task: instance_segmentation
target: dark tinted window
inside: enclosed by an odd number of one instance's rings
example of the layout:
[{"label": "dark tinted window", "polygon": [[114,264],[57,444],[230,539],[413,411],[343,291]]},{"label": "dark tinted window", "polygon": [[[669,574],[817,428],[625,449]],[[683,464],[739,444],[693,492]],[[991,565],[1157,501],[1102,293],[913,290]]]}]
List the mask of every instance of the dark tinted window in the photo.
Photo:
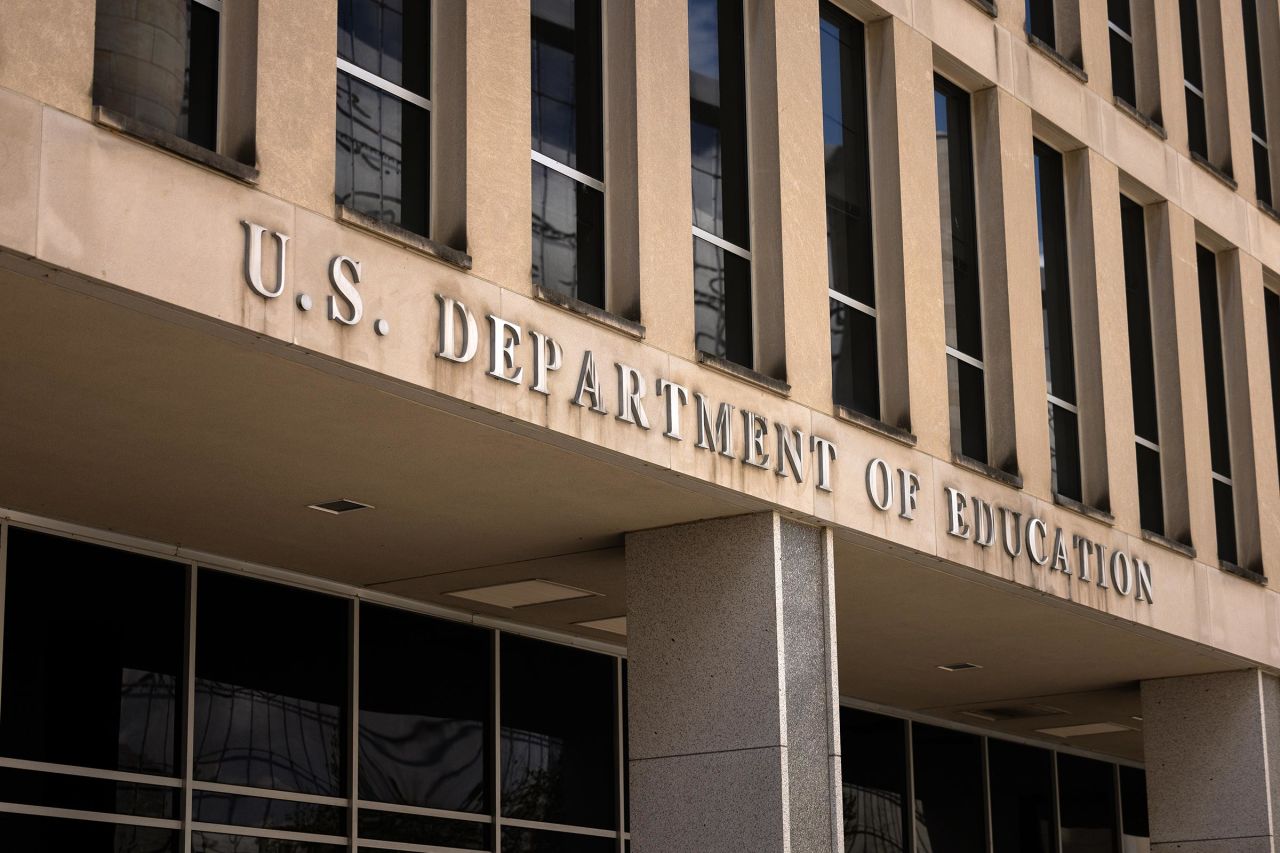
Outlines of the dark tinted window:
[{"label": "dark tinted window", "polygon": [[73,851],[103,851],[107,853],[178,853],[180,846],[180,833],[176,830],[133,826],[18,814],[0,813],[0,838],[4,839],[6,848],[25,853],[69,853]]},{"label": "dark tinted window", "polygon": [[544,157],[594,181],[594,186],[576,175],[559,172],[536,160],[533,165],[533,279],[537,284],[604,308],[604,201],[600,183],[603,179],[602,25],[600,0],[534,0],[531,7],[532,115],[532,149]]},{"label": "dark tinted window", "polygon": [[1057,853],[1054,803],[1053,755],[1047,750],[990,738],[988,745],[992,824],[994,853]]},{"label": "dark tinted window", "polygon": [[1109,42],[1111,61],[1113,94],[1133,107],[1137,104],[1134,58],[1133,33],[1131,19],[1130,0],[1108,0],[1109,30]]},{"label": "dark tinted window", "polygon": [[338,0],[338,56],[387,81],[424,97],[430,97],[430,64],[428,60],[430,40],[430,0]]},{"label": "dark tinted window", "polygon": [[1198,0],[1179,0],[1185,98],[1188,123],[1189,145],[1191,152],[1207,159],[1208,155],[1207,131],[1198,11]]},{"label": "dark tinted window", "polygon": [[1062,836],[1061,853],[1114,853],[1117,847],[1116,784],[1115,765],[1090,759],[1059,753],[1057,757],[1060,818]]},{"label": "dark tinted window", "polygon": [[1229,481],[1232,475],[1231,454],[1226,389],[1226,381],[1216,257],[1214,253],[1197,244],[1197,263],[1207,399],[1206,409],[1209,431],[1212,470],[1215,477],[1213,487],[1219,558],[1231,563],[1237,562],[1233,488]]},{"label": "dark tinted window", "polygon": [[915,791],[914,811],[917,853],[984,853],[986,846],[983,757],[981,738],[976,735],[916,723],[912,725],[912,739]]},{"label": "dark tinted window", "polygon": [[1082,498],[1078,417],[1076,390],[1071,298],[1069,274],[1063,161],[1061,154],[1037,140],[1034,149],[1040,254],[1046,377],[1049,394],[1050,445],[1055,492],[1075,500]]},{"label": "dark tinted window", "polygon": [[521,819],[608,829],[616,828],[618,771],[615,755],[615,664],[612,658],[561,645],[505,634],[501,637],[501,768],[503,816]]},{"label": "dark tinted window", "polygon": [[0,715],[0,750],[6,757],[160,775],[177,775],[185,636],[186,567],[158,559],[13,527],[10,531],[5,593],[4,652]]},{"label": "dark tinted window", "polygon": [[700,237],[694,236],[695,324],[697,349],[749,367],[753,365],[750,265],[746,255],[750,248],[743,0],[688,0],[693,210],[693,226],[733,245],[738,253],[727,251]]},{"label": "dark tinted window", "polygon": [[93,102],[210,150],[217,146],[220,13],[195,0],[167,4],[163,14],[148,4],[99,3],[95,31]]},{"label": "dark tinted window", "polygon": [[1143,207],[1123,196],[1120,200],[1125,276],[1131,380],[1135,434],[1139,440],[1136,447],[1141,522],[1144,529],[1164,534],[1162,486],[1159,452],[1155,449],[1160,441],[1146,239]]},{"label": "dark tinted window", "polygon": [[504,827],[502,833],[502,853],[614,853],[618,847],[615,839],[550,831]]},{"label": "dark tinted window", "polygon": [[1277,448],[1277,457],[1280,458],[1280,295],[1269,289],[1264,289],[1266,318],[1267,322],[1269,359],[1271,382],[1271,391]]},{"label": "dark tinted window", "polygon": [[1256,195],[1259,200],[1268,204],[1273,203],[1269,157],[1266,106],[1261,57],[1260,22],[1256,0],[1242,0],[1245,46],[1246,69],[1248,81],[1252,139],[1255,168]]},{"label": "dark tinted window", "polygon": [[[364,604],[360,613],[360,667],[359,766],[361,799],[393,804],[470,812],[489,811],[489,777],[488,742],[492,704],[490,689],[492,669],[491,632],[482,629],[399,610]],[[413,677],[406,678],[406,662],[412,662]]]},{"label": "dark tinted window", "polygon": [[200,780],[334,796],[345,794],[348,673],[348,602],[331,596],[204,569],[199,574],[197,596],[196,684],[194,776]]},{"label": "dark tinted window", "polygon": [[940,221],[942,238],[943,286],[947,320],[948,365],[953,449],[981,462],[987,462],[984,372],[980,366],[983,357],[982,312],[978,262],[978,248],[970,103],[968,94],[942,78],[935,78],[934,98],[940,199]]},{"label": "dark tinted window", "polygon": [[429,226],[430,80],[430,3],[424,0],[339,0],[338,53],[340,62],[349,62],[375,76],[377,81],[362,80],[339,68],[337,79],[336,202],[382,222],[425,235]]},{"label": "dark tinted window", "polygon": [[871,209],[865,34],[862,24],[828,2],[820,5],[823,123],[828,257],[834,400],[839,404],[879,419],[880,413],[873,240]]},{"label": "dark tinted window", "polygon": [[865,850],[880,853],[904,853],[907,849],[907,756],[906,725],[904,721],[850,708],[842,708],[840,712],[844,830],[845,850],[850,851]]},{"label": "dark tinted window", "polygon": [[1053,0],[1026,0],[1025,5],[1026,23],[1027,31],[1051,46],[1056,46],[1056,32],[1054,15]]},{"label": "dark tinted window", "polygon": [[1146,849],[1130,846],[1135,842],[1148,839],[1150,834],[1148,813],[1146,776],[1143,770],[1125,766],[1119,766],[1122,812],[1122,829],[1125,853],[1135,849]]}]

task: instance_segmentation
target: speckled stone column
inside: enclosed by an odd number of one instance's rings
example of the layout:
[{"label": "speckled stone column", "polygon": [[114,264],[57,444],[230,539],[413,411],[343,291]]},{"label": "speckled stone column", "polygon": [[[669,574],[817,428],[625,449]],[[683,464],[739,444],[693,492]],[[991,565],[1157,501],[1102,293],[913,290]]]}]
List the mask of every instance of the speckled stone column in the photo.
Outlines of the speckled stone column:
[{"label": "speckled stone column", "polygon": [[626,539],[628,618],[631,849],[636,853],[837,853],[842,849],[837,682],[831,531],[794,523],[770,512],[629,534]]},{"label": "speckled stone column", "polygon": [[1255,669],[1148,681],[1141,685],[1152,853],[1273,853],[1278,849],[1277,822],[1280,818],[1280,681]]}]

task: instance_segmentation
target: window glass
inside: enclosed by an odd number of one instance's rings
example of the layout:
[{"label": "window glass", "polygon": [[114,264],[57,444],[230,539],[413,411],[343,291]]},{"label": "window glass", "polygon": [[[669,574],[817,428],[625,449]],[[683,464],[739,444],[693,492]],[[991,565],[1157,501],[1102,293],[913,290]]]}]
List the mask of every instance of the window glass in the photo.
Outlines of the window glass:
[{"label": "window glass", "polygon": [[1025,0],[1026,30],[1050,46],[1056,46],[1056,33],[1053,0]]},{"label": "window glass", "polygon": [[100,823],[89,821],[7,813],[0,813],[0,835],[9,849],[26,853],[67,853],[71,851],[107,851],[114,853],[178,853],[181,844],[178,830]]},{"label": "window glass", "polygon": [[243,796],[214,792],[194,791],[192,795],[193,820],[204,823],[261,828],[276,830],[331,835],[346,835],[347,809],[339,806],[270,798]]},{"label": "window glass", "polygon": [[502,813],[506,817],[612,830],[617,824],[616,794],[618,774],[615,752],[615,666],[612,657],[505,633],[501,637],[501,753]]},{"label": "window glass", "polygon": [[693,206],[693,225],[745,249],[749,249],[749,221],[746,132],[744,33],[742,0],[688,0],[689,33]]},{"label": "window glass", "polygon": [[184,0],[167,4],[163,15],[151,4],[98,2],[95,29],[93,88],[94,103],[210,150],[217,148],[220,13],[196,0]]},{"label": "window glass", "polygon": [[904,853],[907,849],[907,774],[906,723],[901,720],[849,708],[840,708],[840,721],[842,782],[845,850],[872,853]]},{"label": "window glass", "polygon": [[1189,149],[1204,158],[1208,158],[1208,144],[1202,64],[1200,32],[1198,14],[1198,0],[1179,0],[1179,8],[1185,96],[1188,123]]},{"label": "window glass", "polygon": [[150,818],[175,819],[179,817],[178,810],[179,788],[92,778],[68,774],[0,767],[0,801],[51,808],[99,812]]},{"label": "window glass", "polygon": [[1231,564],[1238,561],[1234,509],[1229,421],[1225,386],[1226,382],[1216,255],[1205,247],[1197,245],[1197,263],[1207,399],[1206,409],[1209,431],[1215,514],[1219,558]]},{"label": "window glass", "polygon": [[502,831],[502,853],[614,853],[618,847],[615,839],[550,831],[504,827]]},{"label": "window glass", "polygon": [[1256,196],[1260,201],[1270,205],[1273,201],[1270,170],[1265,93],[1261,59],[1260,22],[1256,0],[1242,0],[1245,43],[1245,54],[1249,96],[1253,153],[1254,153]]},{"label": "window glass", "polygon": [[1277,449],[1277,457],[1280,458],[1280,295],[1268,288],[1264,290],[1265,311],[1267,323],[1271,392]]},{"label": "window glass", "polygon": [[428,218],[428,178],[430,113],[421,107],[403,100],[340,70],[337,74],[337,169],[335,193],[339,204],[385,223],[426,235]]},{"label": "window glass", "polygon": [[10,529],[5,598],[3,684],[0,693],[0,753],[11,758],[169,776],[177,775],[185,633],[186,567],[171,562],[14,527]]},{"label": "window glass", "polygon": [[1131,379],[1136,445],[1140,513],[1143,529],[1164,534],[1162,484],[1159,448],[1160,436],[1147,256],[1147,246],[1144,208],[1123,195],[1120,200]]},{"label": "window glass", "polygon": [[914,815],[917,853],[984,853],[986,846],[983,756],[981,738],[977,735],[916,723],[911,726],[915,792]]},{"label": "window glass", "polygon": [[1048,750],[989,738],[988,747],[993,843],[994,853],[1056,853],[1057,848],[1054,803],[1053,756]]},{"label": "window glass", "polygon": [[881,416],[878,361],[867,102],[865,31],[862,24],[829,2],[820,4],[821,77],[827,224],[828,278],[834,402],[877,419]]},{"label": "window glass", "polygon": [[940,77],[935,79],[935,113],[942,249],[943,292],[946,311],[949,389],[953,449],[981,462],[987,462],[982,320],[970,105],[969,94]]},{"label": "window glass", "polygon": [[751,330],[751,289],[749,261],[698,237],[693,237],[695,296],[695,340],[697,349],[748,367],[753,363],[753,340]]},{"label": "window glass", "polygon": [[443,848],[487,851],[492,849],[492,825],[487,822],[456,820],[432,816],[380,810],[362,805],[358,813],[359,835],[361,839],[384,841],[400,844],[428,845]]},{"label": "window glass", "polygon": [[601,12],[599,0],[533,0],[531,5],[532,101],[532,149],[558,162],[598,179],[603,179],[603,129]]},{"label": "window glass", "polygon": [[1124,766],[1119,767],[1122,812],[1122,853],[1147,853],[1150,848],[1146,777],[1144,770]]},{"label": "window glass", "polygon": [[206,831],[194,830],[191,835],[191,845],[192,853],[347,853],[348,847],[344,845],[304,842],[280,839],[215,833]]},{"label": "window glass", "polygon": [[535,161],[532,165],[532,196],[533,202],[532,231],[533,243],[532,276],[534,282],[548,289],[599,307],[605,306],[604,277],[604,193]]},{"label": "window glass", "polygon": [[198,572],[194,776],[198,780],[333,796],[345,795],[346,767],[348,667],[348,602],[332,596],[215,571]]},{"label": "window glass", "polygon": [[[360,650],[359,783],[360,799],[400,805],[479,813],[489,812],[489,750],[492,664],[491,633],[484,629],[376,605],[360,605]],[[405,678],[405,661],[414,661],[415,678]]]},{"label": "window glass", "polygon": [[1034,144],[1035,173],[1038,219],[1046,378],[1050,400],[1050,450],[1053,461],[1054,489],[1056,493],[1078,501],[1082,499],[1078,423],[1070,285],[1068,258],[1063,156],[1037,139]]},{"label": "window glass", "polygon": [[1116,789],[1115,765],[1062,753],[1057,755],[1061,833],[1061,853],[1114,853],[1117,843]]},{"label": "window glass", "polygon": [[430,5],[428,0],[338,0],[338,56],[387,81],[424,97],[430,97],[429,63],[430,27]]}]

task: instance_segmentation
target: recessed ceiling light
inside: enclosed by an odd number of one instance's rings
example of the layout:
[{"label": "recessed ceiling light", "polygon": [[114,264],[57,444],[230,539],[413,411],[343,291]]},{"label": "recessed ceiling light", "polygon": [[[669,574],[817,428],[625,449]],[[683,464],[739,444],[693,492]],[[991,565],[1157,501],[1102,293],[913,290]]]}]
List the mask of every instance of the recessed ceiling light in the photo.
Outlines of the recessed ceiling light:
[{"label": "recessed ceiling light", "polygon": [[1143,722],[1143,717],[1141,716],[1131,716],[1131,720],[1139,722]]},{"label": "recessed ceiling light", "polygon": [[627,624],[626,615],[586,621],[574,623],[575,625],[591,629],[619,635],[626,636],[627,630]]},{"label": "recessed ceiling light", "polygon": [[1024,705],[1013,705],[967,710],[961,711],[962,714],[989,722],[997,722],[1022,719],[1029,719],[1066,714],[1066,710],[1052,706],[1036,704],[1026,704]]},{"label": "recessed ceiling light", "polygon": [[976,669],[982,669],[981,665],[968,662],[959,662],[945,665],[940,665],[936,668],[949,672],[953,672]]},{"label": "recessed ceiling light", "polygon": [[483,587],[455,590],[444,594],[509,609],[600,595],[592,591],[540,579],[532,579]]},{"label": "recessed ceiling light", "polygon": [[1050,728],[1036,729],[1039,733],[1062,738],[1066,738],[1134,731],[1131,727],[1109,722],[1094,723]]},{"label": "recessed ceiling light", "polygon": [[331,501],[309,505],[308,508],[335,515],[342,514],[358,510],[374,508],[371,505],[347,499],[339,499]]}]

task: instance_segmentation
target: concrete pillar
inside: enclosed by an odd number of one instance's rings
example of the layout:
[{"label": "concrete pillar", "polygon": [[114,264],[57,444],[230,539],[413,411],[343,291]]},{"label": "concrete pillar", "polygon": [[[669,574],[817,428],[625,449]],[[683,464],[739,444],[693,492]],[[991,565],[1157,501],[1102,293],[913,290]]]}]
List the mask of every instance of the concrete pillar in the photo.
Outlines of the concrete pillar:
[{"label": "concrete pillar", "polygon": [[632,849],[637,853],[819,853],[839,853],[843,847],[833,593],[832,539],[830,531],[798,524],[769,512],[629,534],[626,539],[628,620],[630,776]]},{"label": "concrete pillar", "polygon": [[1280,810],[1280,680],[1254,670],[1145,681],[1141,688],[1152,853],[1171,851],[1182,853],[1272,853],[1278,840],[1277,823]]}]

